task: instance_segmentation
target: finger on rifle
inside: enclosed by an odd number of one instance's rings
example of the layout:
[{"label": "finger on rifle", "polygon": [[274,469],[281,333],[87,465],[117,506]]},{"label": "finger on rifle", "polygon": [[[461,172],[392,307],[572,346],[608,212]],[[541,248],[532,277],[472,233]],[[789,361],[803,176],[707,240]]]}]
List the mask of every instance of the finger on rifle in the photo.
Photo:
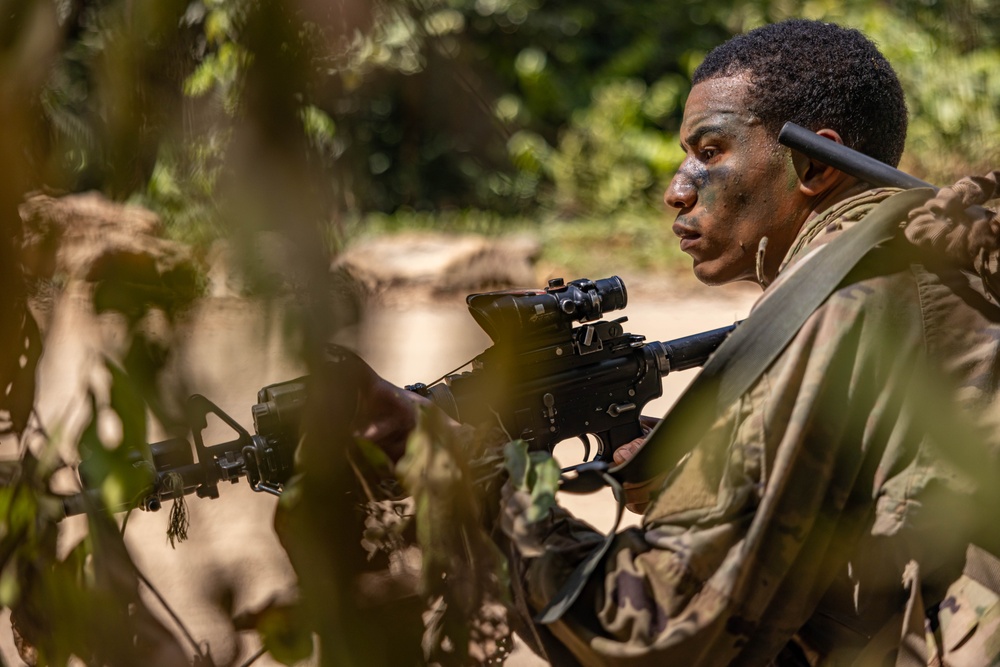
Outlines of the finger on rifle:
[{"label": "finger on rifle", "polygon": [[613,460],[616,465],[620,465],[631,459],[642,446],[645,442],[645,437],[641,437],[635,439],[616,449],[613,453]]}]

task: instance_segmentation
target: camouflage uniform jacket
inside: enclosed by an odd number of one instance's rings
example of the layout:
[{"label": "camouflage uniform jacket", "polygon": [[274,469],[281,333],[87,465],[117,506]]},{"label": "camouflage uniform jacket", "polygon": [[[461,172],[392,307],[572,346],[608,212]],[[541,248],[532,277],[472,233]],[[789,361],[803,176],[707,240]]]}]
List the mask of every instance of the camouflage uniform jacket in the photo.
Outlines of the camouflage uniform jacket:
[{"label": "camouflage uniform jacket", "polygon": [[[916,257],[903,243],[875,250],[812,316],[765,374],[716,422],[669,475],[645,513],[642,526],[621,531],[582,595],[560,620],[536,631],[554,664],[623,665],[732,665],[869,664],[880,628],[889,654],[895,653],[907,600],[919,627],[923,627],[921,600],[936,604],[960,575],[967,544],[974,542],[997,554],[996,532],[982,520],[995,474],[984,446],[977,427],[998,411],[1000,312],[963,273]],[[537,613],[558,590],[572,569],[603,536],[558,508],[530,528],[536,549],[521,548],[525,535],[512,536],[512,550],[523,606]],[[892,191],[874,190],[844,201],[806,223],[785,259],[778,280],[795,271],[809,271],[810,254],[862,217]],[[951,631],[967,632],[977,621],[966,618]],[[508,495],[507,514],[523,506]],[[961,638],[944,637],[945,644],[960,644]]]}]

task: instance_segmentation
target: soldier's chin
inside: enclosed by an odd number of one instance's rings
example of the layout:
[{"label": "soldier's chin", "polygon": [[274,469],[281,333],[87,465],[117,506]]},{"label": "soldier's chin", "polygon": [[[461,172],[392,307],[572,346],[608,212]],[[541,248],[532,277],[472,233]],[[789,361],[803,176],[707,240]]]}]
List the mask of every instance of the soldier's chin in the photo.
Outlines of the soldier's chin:
[{"label": "soldier's chin", "polygon": [[717,263],[710,261],[701,261],[694,259],[692,269],[695,276],[698,280],[706,285],[715,286],[731,282],[732,278],[727,278],[719,269]]},{"label": "soldier's chin", "polygon": [[704,284],[710,286],[718,286],[743,280],[755,282],[753,275],[742,275],[736,269],[717,260],[708,260],[704,261],[694,260],[692,268],[694,274],[697,279]]}]

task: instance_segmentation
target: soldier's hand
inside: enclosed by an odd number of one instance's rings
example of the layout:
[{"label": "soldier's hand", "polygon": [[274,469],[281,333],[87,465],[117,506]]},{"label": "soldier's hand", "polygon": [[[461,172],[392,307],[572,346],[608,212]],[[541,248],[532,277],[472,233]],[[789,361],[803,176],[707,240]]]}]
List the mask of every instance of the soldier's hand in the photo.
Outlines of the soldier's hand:
[{"label": "soldier's hand", "polygon": [[371,374],[367,388],[361,395],[357,415],[353,423],[354,435],[371,441],[382,449],[394,463],[404,455],[408,436],[416,426],[417,405],[430,405],[427,399],[390,383],[369,368]]},{"label": "soldier's hand", "polygon": [[[649,434],[661,420],[656,418],[641,416],[640,423],[643,429],[644,435],[617,449],[613,454],[614,463],[619,466],[632,459],[635,455],[645,444]],[[625,483],[624,488],[626,508],[633,513],[640,514],[644,512],[649,503],[649,488],[647,484],[632,486]]]},{"label": "soldier's hand", "polygon": [[[385,452],[394,463],[404,455],[408,437],[416,425],[418,405],[430,403],[425,398],[390,383],[375,372],[368,363],[350,349],[337,345],[329,345],[327,352],[327,361],[323,380],[335,402],[325,407],[331,419],[342,419],[353,436],[369,440]],[[343,400],[344,392],[332,389],[349,387],[356,401],[348,406]]]},{"label": "soldier's hand", "polygon": [[640,424],[643,430],[643,435],[624,445],[616,449],[613,453],[613,460],[616,465],[620,465],[632,459],[645,443],[648,435],[659,422],[659,418],[640,416]]}]

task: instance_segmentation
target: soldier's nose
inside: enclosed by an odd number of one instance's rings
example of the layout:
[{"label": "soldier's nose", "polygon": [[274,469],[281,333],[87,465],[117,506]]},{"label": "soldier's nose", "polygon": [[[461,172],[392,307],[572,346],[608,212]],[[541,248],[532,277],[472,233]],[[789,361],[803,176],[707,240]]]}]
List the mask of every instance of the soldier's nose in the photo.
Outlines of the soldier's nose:
[{"label": "soldier's nose", "polygon": [[664,194],[664,203],[669,207],[680,209],[691,208],[697,200],[697,191],[691,180],[679,172],[674,176]]}]

